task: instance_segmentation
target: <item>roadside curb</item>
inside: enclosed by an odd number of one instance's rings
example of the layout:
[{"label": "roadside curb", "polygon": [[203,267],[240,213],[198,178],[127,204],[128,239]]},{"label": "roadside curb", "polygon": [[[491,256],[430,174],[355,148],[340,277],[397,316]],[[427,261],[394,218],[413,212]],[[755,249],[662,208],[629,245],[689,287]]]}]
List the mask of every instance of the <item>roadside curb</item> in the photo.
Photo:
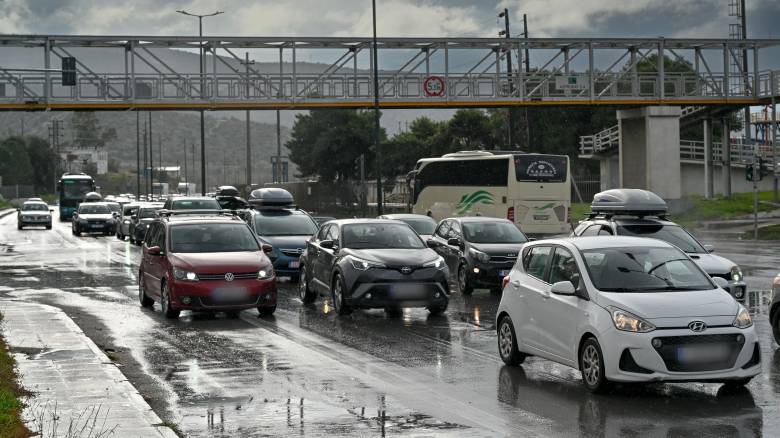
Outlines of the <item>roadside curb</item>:
[{"label": "roadside curb", "polygon": [[16,212],[16,209],[14,208],[10,208],[6,209],[0,210],[0,219],[1,219]]},{"label": "roadside curb", "polygon": [[[67,429],[68,421],[92,410],[99,409],[94,416],[108,428],[116,427],[111,437],[146,437],[177,438],[176,432],[166,426],[134,387],[111,360],[78,326],[73,320],[57,307],[9,299],[0,299],[0,310],[4,317],[1,329],[9,349],[29,352],[25,354],[14,352],[22,386],[34,394],[28,401],[23,417],[30,427],[35,427],[36,417],[58,415],[61,428]],[[57,412],[34,412],[55,406]],[[44,421],[44,426],[50,426],[51,421]]]}]

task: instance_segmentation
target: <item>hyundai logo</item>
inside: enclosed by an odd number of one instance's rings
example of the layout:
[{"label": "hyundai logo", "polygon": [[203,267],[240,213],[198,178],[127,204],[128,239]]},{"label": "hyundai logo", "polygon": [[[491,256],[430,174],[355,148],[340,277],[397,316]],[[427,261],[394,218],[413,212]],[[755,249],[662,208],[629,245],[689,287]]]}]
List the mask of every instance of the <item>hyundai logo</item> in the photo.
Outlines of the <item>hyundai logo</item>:
[{"label": "hyundai logo", "polygon": [[407,266],[405,266],[400,269],[401,273],[409,275],[412,271],[412,268]]},{"label": "hyundai logo", "polygon": [[707,326],[705,322],[701,321],[692,321],[688,326],[689,329],[694,332],[702,332],[706,330]]},{"label": "hyundai logo", "polygon": [[224,279],[229,282],[233,281],[235,277],[233,273],[226,273]]}]

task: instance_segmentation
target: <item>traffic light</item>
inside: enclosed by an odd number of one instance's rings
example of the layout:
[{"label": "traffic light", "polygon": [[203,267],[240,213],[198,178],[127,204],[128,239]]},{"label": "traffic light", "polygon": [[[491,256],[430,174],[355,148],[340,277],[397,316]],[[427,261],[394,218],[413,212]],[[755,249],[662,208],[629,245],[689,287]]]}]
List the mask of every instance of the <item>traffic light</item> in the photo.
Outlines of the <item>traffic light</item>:
[{"label": "traffic light", "polygon": [[766,161],[763,157],[759,157],[759,173],[758,180],[761,181],[765,176],[769,176],[772,172],[772,170],[770,167],[770,163]]},{"label": "traffic light", "polygon": [[745,175],[746,181],[751,182],[755,179],[754,178],[753,165],[751,164],[746,166],[745,171]]}]

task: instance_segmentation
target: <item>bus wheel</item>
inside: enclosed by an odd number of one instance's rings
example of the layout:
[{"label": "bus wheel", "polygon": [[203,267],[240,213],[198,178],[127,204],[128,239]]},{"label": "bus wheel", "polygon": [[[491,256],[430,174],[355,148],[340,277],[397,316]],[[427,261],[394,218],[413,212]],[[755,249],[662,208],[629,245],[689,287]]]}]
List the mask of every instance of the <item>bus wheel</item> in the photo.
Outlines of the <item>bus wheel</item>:
[{"label": "bus wheel", "polygon": [[471,295],[473,291],[473,287],[470,283],[468,276],[467,266],[464,264],[460,264],[458,271],[458,285],[460,290],[462,294],[467,295]]}]

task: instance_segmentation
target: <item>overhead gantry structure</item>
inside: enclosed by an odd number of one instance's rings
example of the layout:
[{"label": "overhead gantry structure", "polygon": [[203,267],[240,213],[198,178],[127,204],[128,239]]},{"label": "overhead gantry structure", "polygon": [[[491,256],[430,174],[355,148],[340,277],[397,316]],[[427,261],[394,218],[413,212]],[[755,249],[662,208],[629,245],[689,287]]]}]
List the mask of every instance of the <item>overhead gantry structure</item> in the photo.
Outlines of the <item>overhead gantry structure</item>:
[{"label": "overhead gantry structure", "polygon": [[[0,110],[143,110],[368,108],[374,105],[372,39],[366,38],[195,37],[173,36],[0,35]],[[780,71],[770,69],[780,56],[780,39],[732,40],[725,39],[543,38],[381,38],[377,40],[379,106],[385,108],[499,107],[520,106],[645,106],[658,105],[737,106],[771,104],[780,94]],[[197,61],[184,68],[170,60],[168,48],[195,52],[202,47],[207,54],[204,73],[200,75]],[[116,71],[102,71],[88,62],[84,49],[110,50],[119,60]],[[63,85],[59,59],[76,57],[75,85]],[[501,61],[509,53],[521,60],[528,53],[532,68],[506,72]],[[275,60],[267,65],[242,65],[238,50],[251,51],[255,58]],[[666,71],[665,58],[688,61],[691,72]],[[5,49],[21,50],[29,56],[21,57],[2,56]],[[743,71],[741,59],[746,52],[751,61]],[[30,65],[29,59],[39,60],[39,65]],[[12,66],[13,59],[27,60]],[[739,71],[729,71],[736,64]]]}]

